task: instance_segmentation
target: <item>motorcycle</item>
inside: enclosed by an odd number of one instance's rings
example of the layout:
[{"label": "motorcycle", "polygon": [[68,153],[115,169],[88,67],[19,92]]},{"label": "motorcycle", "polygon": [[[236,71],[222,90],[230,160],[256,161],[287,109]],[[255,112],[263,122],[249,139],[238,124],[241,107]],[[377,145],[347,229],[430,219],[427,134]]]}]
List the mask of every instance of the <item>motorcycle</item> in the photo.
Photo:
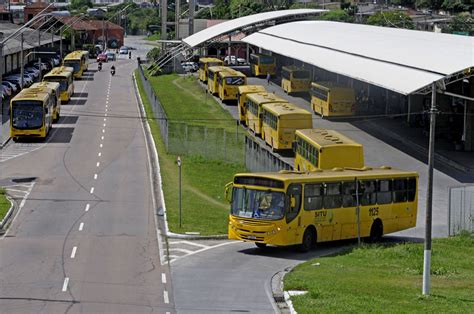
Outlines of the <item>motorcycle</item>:
[{"label": "motorcycle", "polygon": [[111,75],[114,76],[115,74],[115,68],[112,68],[111,71]]},{"label": "motorcycle", "polygon": [[102,69],[102,63],[99,63],[98,66],[98,71],[101,71]]}]

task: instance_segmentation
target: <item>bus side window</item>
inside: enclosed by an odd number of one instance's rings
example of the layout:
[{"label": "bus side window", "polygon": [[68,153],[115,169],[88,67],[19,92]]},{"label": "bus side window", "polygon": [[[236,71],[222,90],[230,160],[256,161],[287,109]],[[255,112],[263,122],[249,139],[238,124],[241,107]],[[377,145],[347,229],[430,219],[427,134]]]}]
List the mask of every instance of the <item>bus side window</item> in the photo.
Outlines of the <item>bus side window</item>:
[{"label": "bus side window", "polygon": [[407,200],[407,179],[394,179],[393,182],[393,201],[397,203],[400,202],[406,202]]},{"label": "bus side window", "polygon": [[379,180],[377,183],[377,204],[387,204],[392,203],[392,180]]},{"label": "bus side window", "polygon": [[415,200],[416,192],[416,187],[417,183],[416,182],[416,178],[408,178],[408,201],[411,202]]},{"label": "bus side window", "polygon": [[[289,205],[287,206],[287,210],[286,219],[287,223],[295,219],[299,212],[301,206],[302,188],[300,184],[291,184],[288,188],[287,194],[289,201]],[[293,205],[291,201],[292,197],[295,201]]]},{"label": "bus side window", "polygon": [[376,203],[376,181],[374,180],[369,180],[365,181],[360,181],[361,186],[360,189],[362,193],[362,196],[360,201],[361,205],[365,206],[368,205],[375,205]]},{"label": "bus side window", "polygon": [[339,208],[343,205],[342,204],[341,183],[327,183],[325,187],[324,200],[324,208],[328,209],[333,208]]},{"label": "bus side window", "polygon": [[306,184],[304,187],[304,210],[310,211],[311,210],[315,210],[322,209],[323,205],[323,191],[322,184]]},{"label": "bus side window", "polygon": [[[355,181],[350,181],[352,182],[343,182],[342,191],[343,189],[343,207],[353,207],[357,206],[356,192],[356,188]],[[359,200],[360,198],[360,191],[359,193]]]}]

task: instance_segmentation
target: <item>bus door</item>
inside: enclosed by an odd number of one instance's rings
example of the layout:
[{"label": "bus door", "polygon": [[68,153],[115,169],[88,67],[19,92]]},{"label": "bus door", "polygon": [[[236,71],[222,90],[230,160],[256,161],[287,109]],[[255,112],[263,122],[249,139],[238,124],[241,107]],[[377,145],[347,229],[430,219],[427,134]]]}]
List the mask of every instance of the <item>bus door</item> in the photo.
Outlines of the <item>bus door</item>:
[{"label": "bus door", "polygon": [[323,197],[324,189],[323,184],[320,183],[316,184],[305,184],[304,189],[304,210],[310,213],[308,221],[304,221],[304,225],[308,225],[313,222],[317,227],[318,232],[317,237],[317,241],[328,241],[332,240],[333,226],[333,221],[332,210],[328,210],[323,208]]},{"label": "bus door", "polygon": [[53,96],[49,97],[45,105],[44,112],[44,120],[45,134],[47,135],[52,125],[53,104],[53,103]]},{"label": "bus door", "polygon": [[302,198],[302,188],[300,184],[291,184],[288,188],[287,192],[288,204],[286,208],[286,213],[285,217],[286,221],[287,235],[288,244],[300,244],[302,236],[304,232],[303,227],[302,218],[299,214],[301,208]]}]

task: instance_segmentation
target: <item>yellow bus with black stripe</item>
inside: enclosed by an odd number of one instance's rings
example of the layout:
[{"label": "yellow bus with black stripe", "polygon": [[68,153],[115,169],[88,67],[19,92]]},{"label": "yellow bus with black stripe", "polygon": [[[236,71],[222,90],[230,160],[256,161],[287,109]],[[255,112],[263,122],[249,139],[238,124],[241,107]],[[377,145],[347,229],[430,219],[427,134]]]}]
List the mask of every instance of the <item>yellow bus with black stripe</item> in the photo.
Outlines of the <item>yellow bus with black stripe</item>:
[{"label": "yellow bus with black stripe", "polygon": [[36,83],[32,84],[30,88],[32,89],[36,88],[41,89],[43,88],[52,90],[51,91],[53,100],[52,113],[52,117],[53,123],[58,121],[60,117],[61,107],[60,88],[60,84],[56,82],[38,82],[40,83]]},{"label": "yellow bus with black stripe", "polygon": [[229,68],[228,70],[219,72],[217,80],[218,82],[218,94],[219,98],[223,101],[232,101],[237,100],[238,91],[237,89],[239,86],[246,85],[247,81],[246,75],[238,71]]},{"label": "yellow bus with black stripe", "polygon": [[73,68],[69,67],[62,66],[60,67],[55,67],[43,77],[43,81],[48,82],[58,82],[60,85],[60,91],[61,101],[65,103],[69,101],[74,93]]},{"label": "yellow bus with black stripe", "polygon": [[279,97],[272,93],[268,93],[257,93],[247,94],[245,108],[246,106],[246,124],[251,132],[252,130],[256,135],[260,135],[262,130],[262,124],[263,112],[262,105],[270,103],[288,103],[285,99]]},{"label": "yellow bus with black stripe", "polygon": [[281,84],[282,89],[287,93],[308,92],[311,86],[310,71],[306,70],[307,69],[297,67],[297,66],[292,65],[290,66],[283,66],[281,72],[282,79]]},{"label": "yellow bus with black stripe", "polygon": [[208,92],[211,94],[218,94],[219,89],[218,78],[218,74],[223,71],[227,71],[231,69],[225,66],[212,66],[208,68],[208,75],[207,82]]},{"label": "yellow bus with black stripe", "polygon": [[214,66],[224,66],[224,62],[221,60],[217,58],[209,57],[203,57],[199,59],[199,65],[198,76],[199,80],[205,83],[207,82],[208,76],[208,68]]},{"label": "yellow bus with black stripe", "polygon": [[248,94],[264,92],[266,92],[266,90],[264,86],[260,85],[242,85],[237,88],[238,93],[237,96],[237,100],[239,108],[239,120],[241,124],[246,125],[247,125],[246,118],[246,108],[245,104],[246,102],[246,98]]}]

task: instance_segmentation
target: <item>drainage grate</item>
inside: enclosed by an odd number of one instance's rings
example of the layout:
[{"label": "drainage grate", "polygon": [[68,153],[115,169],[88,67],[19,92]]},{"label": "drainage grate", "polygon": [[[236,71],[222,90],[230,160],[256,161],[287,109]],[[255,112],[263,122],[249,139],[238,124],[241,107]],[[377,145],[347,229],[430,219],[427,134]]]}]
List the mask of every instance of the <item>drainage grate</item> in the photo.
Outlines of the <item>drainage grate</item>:
[{"label": "drainage grate", "polygon": [[34,177],[26,177],[22,178],[15,178],[11,180],[14,183],[28,183],[36,180],[38,178]]}]

